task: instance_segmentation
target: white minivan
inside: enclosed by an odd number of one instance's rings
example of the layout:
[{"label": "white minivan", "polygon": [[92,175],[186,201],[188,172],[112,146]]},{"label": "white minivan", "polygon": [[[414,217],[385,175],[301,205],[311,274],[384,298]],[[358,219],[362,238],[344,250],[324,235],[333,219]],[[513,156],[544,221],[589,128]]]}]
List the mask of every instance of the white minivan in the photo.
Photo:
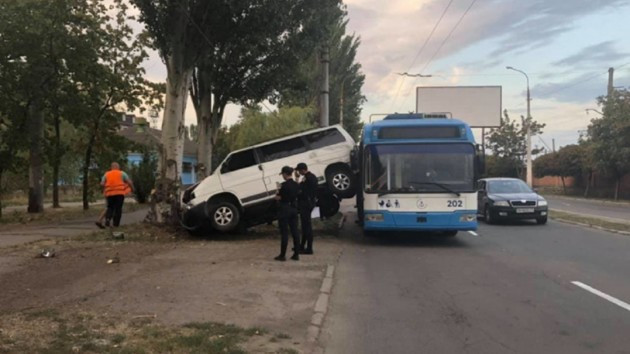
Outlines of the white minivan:
[{"label": "white minivan", "polygon": [[350,161],[355,142],[349,134],[340,125],[311,130],[266,142],[230,153],[212,174],[196,185],[185,191],[183,200],[187,216],[185,220],[195,220],[192,222],[208,221],[213,228],[219,231],[230,231],[240,225],[251,226],[275,220],[274,197],[277,193],[279,184],[283,182],[280,171],[283,166],[295,167],[300,162],[306,163],[310,171],[316,175],[320,184],[341,198],[349,198],[354,196],[354,186],[355,180]]}]

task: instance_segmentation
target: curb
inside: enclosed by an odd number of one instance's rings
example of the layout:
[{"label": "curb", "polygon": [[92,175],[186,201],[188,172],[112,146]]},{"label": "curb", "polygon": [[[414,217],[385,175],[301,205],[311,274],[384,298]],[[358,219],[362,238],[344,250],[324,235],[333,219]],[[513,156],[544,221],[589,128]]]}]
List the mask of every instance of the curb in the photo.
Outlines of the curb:
[{"label": "curb", "polygon": [[565,219],[552,217],[553,220],[556,221],[568,224],[599,230],[622,235],[626,236],[630,236],[630,232],[606,228],[600,226],[584,223],[582,223]]},{"label": "curb", "polygon": [[310,324],[307,330],[307,343],[314,346],[311,353],[319,353],[323,352],[323,348],[318,347],[316,344],[320,334],[324,319],[328,310],[330,296],[332,291],[335,266],[330,264],[327,267],[326,273],[320,288],[320,293],[314,307],[314,313],[312,316]]},{"label": "curb", "polygon": [[594,216],[590,214],[581,213],[569,211],[561,209],[553,208],[549,208],[549,211],[553,211],[562,213],[569,214],[579,217],[582,217],[594,219],[598,219],[609,222],[613,223],[622,224],[626,224],[630,225],[630,222],[626,220],[622,219],[608,217],[602,216]]},{"label": "curb", "polygon": [[630,207],[630,202],[624,201],[604,200],[598,199],[594,199],[575,197],[570,196],[558,195],[549,194],[547,195],[553,198],[554,197],[561,199],[589,202],[602,204],[607,205],[614,205]]}]

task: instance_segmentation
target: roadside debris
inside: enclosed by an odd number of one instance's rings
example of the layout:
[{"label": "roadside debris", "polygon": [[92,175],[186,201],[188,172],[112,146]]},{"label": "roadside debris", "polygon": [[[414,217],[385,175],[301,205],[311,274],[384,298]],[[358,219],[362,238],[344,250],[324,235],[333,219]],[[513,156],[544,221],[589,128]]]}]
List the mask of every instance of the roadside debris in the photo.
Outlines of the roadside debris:
[{"label": "roadside debris", "polygon": [[51,248],[46,248],[41,250],[40,257],[43,258],[51,258],[55,256],[55,250]]},{"label": "roadside debris", "polygon": [[123,240],[125,237],[124,232],[112,232],[112,235],[113,239],[118,240]]},{"label": "roadside debris", "polygon": [[107,265],[108,264],[120,263],[120,260],[117,253],[116,256],[113,257],[108,259],[107,261]]}]

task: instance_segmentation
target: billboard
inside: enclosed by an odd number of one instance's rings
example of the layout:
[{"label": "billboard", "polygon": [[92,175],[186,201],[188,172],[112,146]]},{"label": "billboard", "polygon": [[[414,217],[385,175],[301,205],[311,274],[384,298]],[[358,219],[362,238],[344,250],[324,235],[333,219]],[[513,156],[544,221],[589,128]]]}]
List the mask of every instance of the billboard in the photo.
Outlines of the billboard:
[{"label": "billboard", "polygon": [[467,123],[473,128],[496,127],[500,126],[502,110],[502,86],[444,86],[442,87],[417,87],[416,96],[416,113],[446,113],[452,118],[459,119]]}]

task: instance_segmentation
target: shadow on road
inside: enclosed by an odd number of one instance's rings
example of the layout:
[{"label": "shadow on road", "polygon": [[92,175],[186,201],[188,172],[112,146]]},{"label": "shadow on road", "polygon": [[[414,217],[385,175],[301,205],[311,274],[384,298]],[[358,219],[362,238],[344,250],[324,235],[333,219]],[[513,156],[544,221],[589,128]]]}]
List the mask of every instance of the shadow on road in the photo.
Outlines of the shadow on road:
[{"label": "shadow on road", "polygon": [[464,232],[460,232],[457,237],[449,237],[439,233],[419,232],[391,232],[389,233],[379,233],[378,235],[369,237],[361,236],[352,239],[352,241],[368,245],[379,246],[388,246],[392,247],[399,246],[428,248],[466,248],[471,246],[462,239],[470,235]]}]

